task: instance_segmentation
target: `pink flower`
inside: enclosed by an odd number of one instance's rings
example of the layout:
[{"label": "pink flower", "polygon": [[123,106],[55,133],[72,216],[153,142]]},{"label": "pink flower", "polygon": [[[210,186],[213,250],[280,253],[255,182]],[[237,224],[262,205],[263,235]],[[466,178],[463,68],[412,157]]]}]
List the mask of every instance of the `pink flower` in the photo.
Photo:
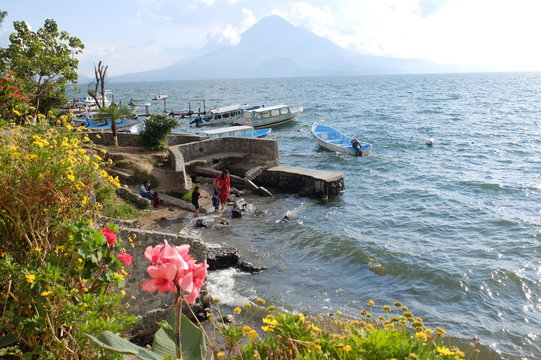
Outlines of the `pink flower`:
[{"label": "pink flower", "polygon": [[107,228],[104,228],[100,230],[103,235],[105,236],[107,243],[112,245],[116,243],[117,239],[117,235],[111,229]]},{"label": "pink flower", "polygon": [[125,265],[123,266],[130,266],[132,263],[132,256],[128,253],[121,253],[116,255],[119,260]]},{"label": "pink flower", "polygon": [[159,293],[166,291],[171,291],[180,296],[184,296],[185,301],[190,304],[194,303],[198,296],[206,278],[208,266],[206,262],[197,264],[195,259],[189,255],[189,245],[172,246],[164,239],[164,244],[153,247],[149,246],[145,251],[145,256],[151,263],[147,271],[152,278],[143,282],[142,289],[151,292],[159,289]]},{"label": "pink flower", "polygon": [[141,286],[142,290],[150,292],[157,290],[160,294],[167,291],[170,291],[176,294],[177,290],[175,285],[173,281],[176,275],[176,267],[172,264],[164,264],[157,266],[150,266],[147,268],[147,272],[152,278],[144,281]]}]

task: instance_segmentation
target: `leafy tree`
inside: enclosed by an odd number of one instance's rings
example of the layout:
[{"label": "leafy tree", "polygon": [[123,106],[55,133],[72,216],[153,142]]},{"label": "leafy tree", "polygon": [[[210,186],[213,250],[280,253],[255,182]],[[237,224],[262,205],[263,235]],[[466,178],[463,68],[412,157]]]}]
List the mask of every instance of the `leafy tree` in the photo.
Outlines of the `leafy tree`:
[{"label": "leafy tree", "polygon": [[166,115],[159,115],[153,114],[143,122],[145,126],[141,134],[143,145],[156,149],[163,149],[167,147],[169,137],[173,129],[179,125],[179,121]]},{"label": "leafy tree", "polygon": [[1,26],[1,25],[4,19],[7,15],[7,12],[5,11],[0,11],[0,28]]},{"label": "leafy tree", "polygon": [[71,36],[65,31],[60,31],[55,21],[47,18],[42,28],[35,32],[31,30],[28,24],[23,21],[15,21],[13,25],[16,31],[9,36],[10,44],[7,48],[0,49],[0,69],[13,71],[22,82],[23,88],[31,99],[31,103],[34,108],[32,114],[34,118],[38,112],[47,113],[50,109],[60,106],[66,102],[65,90],[69,82],[74,82],[78,79],[76,71],[79,61],[74,57],[81,52],[84,46],[80,39]]},{"label": "leafy tree", "polygon": [[132,113],[127,107],[123,107],[114,103],[109,106],[105,108],[101,108],[95,116],[96,119],[101,120],[111,120],[111,130],[113,134],[113,142],[115,146],[118,146],[117,127],[116,122],[122,119],[131,117]]}]

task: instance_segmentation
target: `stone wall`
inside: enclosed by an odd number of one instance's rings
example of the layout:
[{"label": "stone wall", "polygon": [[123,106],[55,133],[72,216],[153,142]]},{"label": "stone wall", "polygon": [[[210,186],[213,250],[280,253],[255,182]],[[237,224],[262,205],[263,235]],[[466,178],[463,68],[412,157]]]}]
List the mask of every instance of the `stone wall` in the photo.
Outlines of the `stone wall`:
[{"label": "stone wall", "polygon": [[260,185],[277,188],[281,190],[298,193],[299,195],[322,199],[341,194],[344,190],[344,178],[343,173],[328,172],[298,168],[278,166],[278,167],[268,169],[262,172],[255,180]]},{"label": "stone wall", "polygon": [[273,139],[260,139],[237,137],[225,137],[223,138],[210,139],[182,144],[177,146],[178,150],[182,153],[184,162],[188,162],[217,154],[230,153],[241,153],[248,154],[250,158],[257,158],[258,161],[264,162],[271,161],[274,166],[279,164],[278,146],[277,141]]},{"label": "stone wall", "polygon": [[[166,240],[172,245],[179,245],[186,244],[190,245],[190,255],[200,262],[204,261],[207,257],[207,248],[203,241],[193,238],[172,234],[132,228],[120,228],[119,235],[124,241],[126,251],[132,255],[133,261],[132,265],[126,269],[130,274],[126,279],[126,283],[125,290],[127,294],[126,298],[129,305],[129,309],[133,314],[142,316],[151,310],[167,308],[172,305],[174,301],[171,293],[169,292],[162,294],[154,293],[150,293],[140,290],[141,283],[149,277],[146,272],[149,262],[144,256],[144,252],[147,246],[155,246],[161,244]],[[134,241],[134,247],[130,247],[127,241],[131,237]]]},{"label": "stone wall", "polygon": [[[187,134],[171,134],[169,141],[170,146],[188,143],[201,140],[206,138],[197,135]],[[140,136],[135,134],[123,133],[118,133],[118,140],[119,146],[123,146],[132,147],[140,146]],[[87,133],[90,138],[95,144],[104,145],[113,145],[113,137],[111,132],[105,132],[101,133],[93,132],[89,132]]]}]

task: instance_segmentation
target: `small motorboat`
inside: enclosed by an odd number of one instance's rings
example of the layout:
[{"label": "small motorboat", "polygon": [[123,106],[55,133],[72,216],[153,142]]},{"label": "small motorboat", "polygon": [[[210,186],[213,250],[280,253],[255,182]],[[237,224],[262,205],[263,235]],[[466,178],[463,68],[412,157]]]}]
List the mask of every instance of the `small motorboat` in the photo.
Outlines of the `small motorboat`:
[{"label": "small motorboat", "polygon": [[259,128],[277,125],[285,123],[289,121],[295,120],[298,115],[303,111],[303,107],[292,107],[282,104],[281,105],[269,106],[264,106],[246,111],[243,119],[244,123],[254,126],[255,129]]},{"label": "small motorboat", "polygon": [[316,122],[312,125],[311,132],[317,143],[321,146],[332,151],[353,155],[362,156],[368,156],[372,149],[372,145],[368,143],[360,142],[356,138],[352,138],[327,125],[320,124]]},{"label": "small motorboat", "polygon": [[169,95],[160,94],[158,95],[157,95],[151,100],[163,100],[169,97],[167,96]]}]

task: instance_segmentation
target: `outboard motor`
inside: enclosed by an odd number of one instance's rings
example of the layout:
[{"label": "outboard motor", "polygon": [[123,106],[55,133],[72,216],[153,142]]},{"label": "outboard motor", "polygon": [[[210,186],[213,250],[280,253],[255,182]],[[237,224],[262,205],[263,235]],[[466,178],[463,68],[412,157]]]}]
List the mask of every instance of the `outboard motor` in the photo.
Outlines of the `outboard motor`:
[{"label": "outboard motor", "polygon": [[362,151],[360,142],[355,138],[351,141],[352,148],[353,147],[355,149],[356,153],[358,156],[362,156]]}]

